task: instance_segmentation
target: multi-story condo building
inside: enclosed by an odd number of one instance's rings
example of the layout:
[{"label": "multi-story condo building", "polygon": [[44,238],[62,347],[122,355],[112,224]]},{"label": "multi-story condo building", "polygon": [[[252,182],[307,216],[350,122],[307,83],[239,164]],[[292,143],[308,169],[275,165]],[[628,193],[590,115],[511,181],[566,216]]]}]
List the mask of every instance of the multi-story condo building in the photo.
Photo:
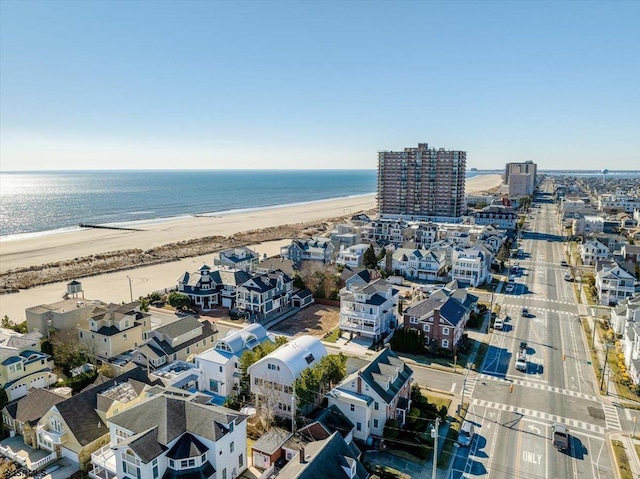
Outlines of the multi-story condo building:
[{"label": "multi-story condo building", "polygon": [[531,196],[532,192],[531,186],[533,175],[529,174],[519,174],[513,173],[509,176],[508,191],[510,197]]},{"label": "multi-story condo building", "polygon": [[462,151],[429,148],[427,143],[420,143],[417,148],[406,148],[401,152],[380,151],[378,155],[378,199],[380,216],[384,218],[400,218],[416,220],[449,221],[459,222],[465,209],[465,188],[466,152]]},{"label": "multi-story condo building", "polygon": [[[526,175],[526,183],[525,196],[529,196],[533,194],[535,188],[535,184],[537,171],[537,164],[530,161],[522,162],[507,163],[505,170],[505,177],[504,179],[506,184],[511,185],[511,175]],[[517,178],[517,181],[521,181],[523,178]]]},{"label": "multi-story condo building", "polygon": [[36,331],[48,338],[50,329],[59,330],[74,330],[79,324],[88,319],[93,315],[97,314],[98,310],[108,308],[109,305],[97,300],[92,300],[73,298],[49,304],[43,304],[27,308],[25,312],[28,330],[29,332]]},{"label": "multi-story condo building", "polygon": [[486,248],[479,244],[469,248],[458,248],[454,249],[453,254],[452,279],[468,284],[473,287],[476,287],[483,283],[491,281],[490,265],[492,260],[490,252]]},{"label": "multi-story condo building", "polygon": [[596,262],[596,287],[600,303],[604,305],[614,305],[624,299],[632,296],[635,292],[635,277],[619,266],[616,261],[610,260],[604,260]]}]

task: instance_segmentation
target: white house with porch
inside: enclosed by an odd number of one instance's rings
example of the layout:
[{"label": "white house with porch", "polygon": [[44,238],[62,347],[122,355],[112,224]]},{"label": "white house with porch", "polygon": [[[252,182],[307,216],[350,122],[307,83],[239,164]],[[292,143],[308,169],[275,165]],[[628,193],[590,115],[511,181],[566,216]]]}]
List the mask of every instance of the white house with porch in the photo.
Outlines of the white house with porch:
[{"label": "white house with porch", "polygon": [[340,315],[339,324],[341,330],[349,332],[369,338],[378,339],[396,327],[398,323],[396,314],[398,298],[398,290],[394,289],[391,284],[383,279],[378,279],[365,284],[353,282],[340,290]]}]

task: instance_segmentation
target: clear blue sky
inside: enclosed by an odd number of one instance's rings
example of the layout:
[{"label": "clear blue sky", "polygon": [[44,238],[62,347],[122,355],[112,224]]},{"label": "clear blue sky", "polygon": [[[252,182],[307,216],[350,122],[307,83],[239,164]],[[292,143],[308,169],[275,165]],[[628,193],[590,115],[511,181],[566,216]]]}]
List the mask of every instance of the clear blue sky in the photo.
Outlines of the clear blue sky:
[{"label": "clear blue sky", "polygon": [[502,168],[505,162],[532,160],[542,169],[579,168],[640,169],[640,1],[379,2],[283,2],[21,1],[1,0],[0,11],[0,169],[219,168],[377,168],[377,150],[397,150],[423,142],[439,147],[467,150],[467,168]]}]

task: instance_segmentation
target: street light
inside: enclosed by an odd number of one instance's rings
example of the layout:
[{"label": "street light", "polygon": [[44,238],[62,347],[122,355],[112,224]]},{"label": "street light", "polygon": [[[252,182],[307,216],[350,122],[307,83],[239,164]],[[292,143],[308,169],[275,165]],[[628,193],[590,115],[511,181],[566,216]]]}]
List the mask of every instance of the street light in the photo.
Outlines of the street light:
[{"label": "street light", "polygon": [[127,275],[127,278],[129,282],[130,296],[130,302],[133,303],[132,286],[131,278]]}]

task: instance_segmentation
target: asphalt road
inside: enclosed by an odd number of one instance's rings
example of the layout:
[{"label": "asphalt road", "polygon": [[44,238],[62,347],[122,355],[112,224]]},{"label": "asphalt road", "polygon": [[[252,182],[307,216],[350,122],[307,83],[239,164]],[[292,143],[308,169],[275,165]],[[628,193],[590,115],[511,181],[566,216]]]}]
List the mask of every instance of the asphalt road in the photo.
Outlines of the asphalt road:
[{"label": "asphalt road", "polygon": [[[518,260],[521,270],[517,278],[515,291],[510,294],[497,294],[496,299],[508,316],[504,331],[493,331],[488,352],[479,373],[467,383],[467,392],[470,402],[467,418],[475,423],[477,432],[469,448],[459,448],[448,477],[527,478],[595,478],[602,479],[615,477],[604,434],[620,431],[621,426],[617,408],[603,401],[589,361],[589,349],[579,321],[572,283],[563,280],[568,268],[559,264],[566,258],[555,203],[537,202],[520,242],[525,255]],[[570,449],[566,452],[557,451],[552,445],[551,430],[552,423],[564,423],[570,432]],[[527,370],[522,372],[515,369],[516,354],[522,341],[527,342]],[[522,307],[528,308],[531,317],[521,317]]]}]

